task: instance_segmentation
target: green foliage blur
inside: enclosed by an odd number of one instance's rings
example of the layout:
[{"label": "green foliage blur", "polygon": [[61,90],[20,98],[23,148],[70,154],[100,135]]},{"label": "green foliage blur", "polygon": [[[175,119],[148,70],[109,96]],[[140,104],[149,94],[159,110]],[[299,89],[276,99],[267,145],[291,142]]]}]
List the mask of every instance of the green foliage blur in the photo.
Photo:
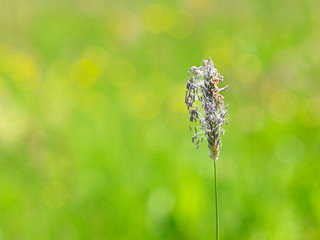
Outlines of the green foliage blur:
[{"label": "green foliage blur", "polygon": [[170,239],[215,239],[215,224],[213,165],[205,141],[197,152],[191,141],[192,134],[189,130],[188,113],[184,104],[185,85],[189,68],[194,65],[200,66],[210,55],[229,88],[224,100],[229,104],[230,122],[222,139],[223,145],[217,165],[218,174],[220,231],[221,240],[320,240],[320,27],[319,2],[311,0],[259,0],[224,1],[220,0],[131,1],[101,0],[58,0],[52,1],[30,0],[0,0],[0,239],[8,240],[81,239],[97,240]]}]

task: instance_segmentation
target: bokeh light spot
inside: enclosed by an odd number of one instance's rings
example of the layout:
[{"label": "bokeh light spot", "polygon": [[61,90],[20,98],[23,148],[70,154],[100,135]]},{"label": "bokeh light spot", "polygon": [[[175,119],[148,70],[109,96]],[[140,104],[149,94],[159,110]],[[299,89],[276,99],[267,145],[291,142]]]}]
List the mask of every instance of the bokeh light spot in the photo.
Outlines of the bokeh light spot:
[{"label": "bokeh light spot", "polygon": [[7,73],[11,76],[13,80],[19,83],[25,83],[21,86],[28,89],[34,89],[36,85],[39,78],[39,71],[36,65],[30,57],[24,54],[13,54],[9,56],[8,57],[6,67],[6,69]]},{"label": "bokeh light spot", "polygon": [[73,81],[77,83],[80,87],[88,87],[95,83],[100,75],[102,74],[106,65],[107,59],[108,61],[108,56],[106,52],[103,48],[96,48],[92,47],[92,48],[86,50],[81,59],[74,64],[71,70],[71,77]]},{"label": "bokeh light spot", "polygon": [[144,17],[145,27],[148,32],[155,33],[160,33],[167,32],[171,28],[173,24],[174,18],[173,12],[168,7],[164,5],[159,3],[155,3],[147,7],[144,13]]},{"label": "bokeh light spot", "polygon": [[183,39],[187,37],[192,33],[194,26],[194,19],[192,15],[189,12],[185,11],[179,10],[174,13],[174,17],[173,24],[169,32],[170,35],[175,38],[179,39]]},{"label": "bokeh light spot", "polygon": [[133,41],[137,40],[140,35],[142,31],[142,25],[141,20],[136,12],[129,10],[119,10],[117,11],[111,15],[111,17],[110,22],[109,20],[112,35],[118,40],[125,43],[133,42]]},{"label": "bokeh light spot", "polygon": [[93,62],[89,60],[85,59],[83,59],[76,63],[76,64],[72,70],[72,75],[74,80],[76,80],[78,84],[82,87],[86,87],[92,85],[96,80],[99,74],[100,70],[97,65]]}]

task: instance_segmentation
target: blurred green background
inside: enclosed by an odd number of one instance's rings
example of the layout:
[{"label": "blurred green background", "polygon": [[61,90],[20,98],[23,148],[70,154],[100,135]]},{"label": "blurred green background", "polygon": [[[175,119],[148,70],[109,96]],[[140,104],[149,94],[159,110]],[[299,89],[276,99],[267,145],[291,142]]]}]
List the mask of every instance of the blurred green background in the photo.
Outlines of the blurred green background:
[{"label": "blurred green background", "polygon": [[197,152],[191,141],[192,134],[189,130],[188,113],[184,104],[185,85],[189,68],[193,65],[201,65],[210,55],[229,88],[224,101],[229,104],[230,122],[222,139],[223,145],[218,164],[218,178],[221,239],[280,240],[320,239],[320,81],[320,27],[319,2],[311,0],[256,1],[252,0],[229,1],[215,0],[136,1],[70,0],[43,1],[39,0],[0,0],[0,239],[42,239],[114,239],[214,239],[215,231],[213,165],[205,142]]}]

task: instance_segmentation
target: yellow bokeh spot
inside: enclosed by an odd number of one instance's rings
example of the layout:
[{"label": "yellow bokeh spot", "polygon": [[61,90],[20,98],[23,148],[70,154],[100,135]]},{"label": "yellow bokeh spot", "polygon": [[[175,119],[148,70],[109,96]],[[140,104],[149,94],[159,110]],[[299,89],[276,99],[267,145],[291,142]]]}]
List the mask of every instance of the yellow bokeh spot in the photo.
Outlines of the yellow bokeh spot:
[{"label": "yellow bokeh spot", "polygon": [[129,42],[133,41],[138,38],[142,30],[142,24],[140,19],[137,13],[134,12],[129,10],[119,10],[112,14],[109,23],[110,21],[110,27],[112,35],[118,40],[124,42]]},{"label": "yellow bokeh spot", "polygon": [[83,54],[82,58],[73,65],[71,69],[71,79],[75,82],[81,87],[88,87],[95,83],[100,75],[103,73],[107,60],[107,55],[104,49],[102,48],[90,48]]},{"label": "yellow bokeh spot", "polygon": [[108,56],[106,52],[103,48],[90,48],[83,54],[82,58],[73,65],[71,71],[71,79],[75,82],[81,87],[88,87],[95,83],[100,75],[103,73],[105,67],[108,60]]},{"label": "yellow bokeh spot", "polygon": [[194,19],[192,15],[189,12],[180,10],[174,13],[174,20],[171,28],[169,32],[170,35],[175,38],[179,39],[183,39],[187,37],[192,33],[194,26]]},{"label": "yellow bokeh spot", "polygon": [[36,65],[35,64],[30,57],[24,54],[15,54],[8,56],[7,63],[5,67],[5,71],[10,75],[13,80],[19,83],[24,83],[23,86],[29,88],[33,89],[35,86],[38,80],[39,76],[39,72]]},{"label": "yellow bokeh spot", "polygon": [[83,87],[87,87],[93,84],[97,79],[100,73],[100,70],[96,63],[92,61],[85,59],[83,59],[79,61],[73,66],[71,76],[72,74],[72,78],[79,86]]},{"label": "yellow bokeh spot", "polygon": [[83,58],[86,59],[90,60],[94,62],[101,68],[105,67],[109,60],[109,56],[107,52],[104,48],[100,47],[91,47],[87,49],[86,50],[83,54]]},{"label": "yellow bokeh spot", "polygon": [[155,33],[160,33],[167,32],[172,26],[174,18],[174,14],[173,13],[169,8],[164,5],[158,3],[154,3],[156,4],[153,4],[148,7],[147,8],[144,13],[144,19],[145,27],[148,32]]}]

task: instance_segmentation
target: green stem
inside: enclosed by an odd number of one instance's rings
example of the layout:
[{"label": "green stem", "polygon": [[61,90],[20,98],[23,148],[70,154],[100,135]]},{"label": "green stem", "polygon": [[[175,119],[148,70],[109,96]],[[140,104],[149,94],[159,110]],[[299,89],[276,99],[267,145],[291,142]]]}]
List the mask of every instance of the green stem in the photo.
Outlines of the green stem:
[{"label": "green stem", "polygon": [[216,214],[216,240],[220,239],[219,238],[219,230],[218,213],[218,202],[217,185],[217,179],[216,175],[217,177],[216,170],[216,160],[214,160],[214,172],[215,188],[215,206],[216,210],[215,208]]}]

